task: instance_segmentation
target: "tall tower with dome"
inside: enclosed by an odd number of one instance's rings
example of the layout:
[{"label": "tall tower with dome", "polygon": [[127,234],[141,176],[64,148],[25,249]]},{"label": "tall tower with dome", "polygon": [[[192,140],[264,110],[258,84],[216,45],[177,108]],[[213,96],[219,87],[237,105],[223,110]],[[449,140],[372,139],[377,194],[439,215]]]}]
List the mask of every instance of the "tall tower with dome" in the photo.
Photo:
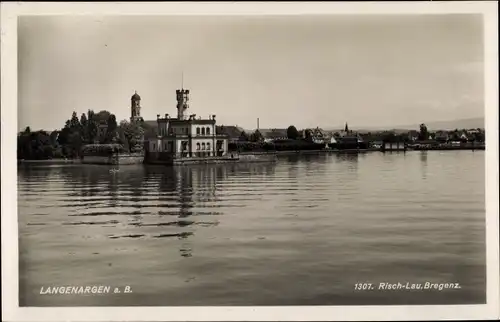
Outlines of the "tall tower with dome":
[{"label": "tall tower with dome", "polygon": [[136,90],[134,94],[131,98],[131,115],[130,120],[131,122],[140,120],[141,119],[140,112],[141,108],[140,101],[141,103],[141,98],[138,94]]}]

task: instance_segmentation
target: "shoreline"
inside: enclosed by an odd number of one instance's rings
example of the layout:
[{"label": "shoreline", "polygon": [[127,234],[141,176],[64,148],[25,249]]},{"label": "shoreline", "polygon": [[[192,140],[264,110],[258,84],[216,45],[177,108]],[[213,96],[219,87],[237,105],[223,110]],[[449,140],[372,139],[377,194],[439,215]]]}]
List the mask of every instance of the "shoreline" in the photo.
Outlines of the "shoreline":
[{"label": "shoreline", "polygon": [[[350,149],[338,150],[334,149],[314,150],[282,151],[270,151],[248,152],[233,152],[242,155],[267,155],[271,154],[282,155],[313,154],[330,153],[365,153],[370,152],[395,153],[418,151],[455,151],[459,150],[478,151],[485,151],[485,146],[473,148],[471,147],[447,147],[425,148],[409,148],[406,150],[382,151],[378,148],[358,149]],[[17,159],[18,164],[67,164],[82,164],[81,159],[58,159],[36,160],[21,160]]]}]

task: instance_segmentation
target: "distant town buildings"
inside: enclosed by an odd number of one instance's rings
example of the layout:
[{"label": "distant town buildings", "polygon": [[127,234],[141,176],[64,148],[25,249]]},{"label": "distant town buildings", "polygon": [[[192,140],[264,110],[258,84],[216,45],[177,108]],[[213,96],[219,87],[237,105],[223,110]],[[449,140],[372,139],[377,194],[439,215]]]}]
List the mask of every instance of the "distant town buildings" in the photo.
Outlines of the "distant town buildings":
[{"label": "distant town buildings", "polygon": [[287,129],[272,129],[269,131],[264,131],[264,133],[262,133],[264,138],[264,142],[269,143],[273,143],[271,142],[282,140],[287,140],[288,138],[287,133]]}]

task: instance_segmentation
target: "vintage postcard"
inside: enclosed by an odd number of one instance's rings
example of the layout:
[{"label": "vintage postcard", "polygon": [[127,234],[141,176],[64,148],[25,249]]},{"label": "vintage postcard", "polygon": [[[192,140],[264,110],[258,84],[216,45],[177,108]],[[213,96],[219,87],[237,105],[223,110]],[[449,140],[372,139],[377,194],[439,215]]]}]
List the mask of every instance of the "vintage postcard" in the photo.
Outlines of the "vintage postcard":
[{"label": "vintage postcard", "polygon": [[497,319],[499,303],[498,226],[498,18],[496,1],[469,2],[271,3],[1,3],[2,310],[6,321],[91,321],[386,320]]}]

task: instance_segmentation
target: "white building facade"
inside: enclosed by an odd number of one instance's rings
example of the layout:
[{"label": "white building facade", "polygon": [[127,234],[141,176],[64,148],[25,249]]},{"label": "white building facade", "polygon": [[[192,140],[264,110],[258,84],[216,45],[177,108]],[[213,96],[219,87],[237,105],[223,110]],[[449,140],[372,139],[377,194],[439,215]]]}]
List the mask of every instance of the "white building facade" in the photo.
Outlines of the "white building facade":
[{"label": "white building facade", "polygon": [[146,145],[146,152],[155,159],[165,159],[222,157],[227,155],[228,147],[228,137],[225,135],[220,135],[216,133],[216,117],[212,114],[208,119],[197,118],[195,114],[186,115],[186,112],[189,107],[188,103],[189,99],[189,90],[182,89],[176,91],[177,97],[177,118],[171,118],[169,114],[165,114],[163,118],[157,115],[158,135],[156,139],[150,139]]}]

